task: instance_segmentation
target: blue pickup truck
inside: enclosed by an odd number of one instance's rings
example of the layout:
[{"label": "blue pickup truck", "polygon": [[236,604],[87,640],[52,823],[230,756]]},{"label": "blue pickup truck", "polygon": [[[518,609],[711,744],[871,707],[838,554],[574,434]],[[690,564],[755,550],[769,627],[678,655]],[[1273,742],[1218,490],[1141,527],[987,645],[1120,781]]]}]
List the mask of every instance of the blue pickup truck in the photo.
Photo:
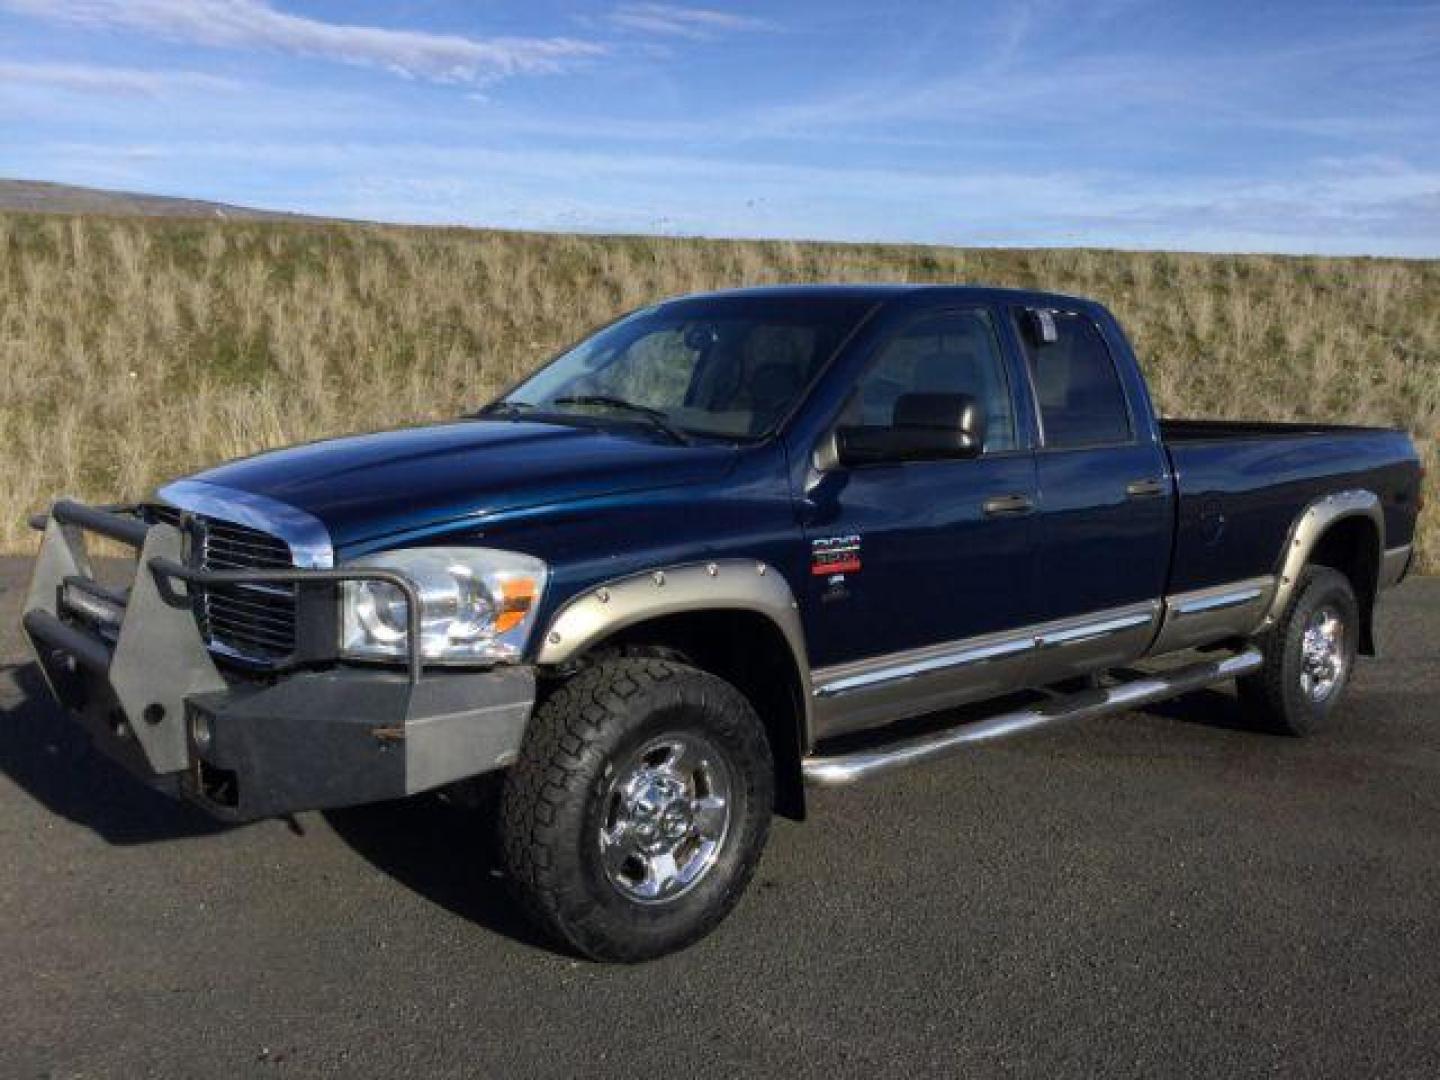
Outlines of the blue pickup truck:
[{"label": "blue pickup truck", "polygon": [[[1330,720],[1360,654],[1374,654],[1377,602],[1408,573],[1424,475],[1406,434],[1371,428],[1158,419],[1124,331],[1101,304],[1065,295],[945,285],[749,289],[670,300],[625,316],[564,353],[474,415],[451,423],[318,442],[236,461],[167,485],[142,505],[96,507],[63,500],[33,522],[44,534],[23,622],[53,692],[103,748],[149,782],[231,821],[378,801],[499,777],[499,841],[518,900],[557,938],[594,959],[640,960],[686,946],[713,928],[737,902],[759,861],[774,812],[803,817],[806,785],[840,785],[1057,723],[1126,710],[1233,678],[1256,727],[1302,736]],[[85,544],[92,532],[135,548],[138,568],[125,589],[97,580]]]}]

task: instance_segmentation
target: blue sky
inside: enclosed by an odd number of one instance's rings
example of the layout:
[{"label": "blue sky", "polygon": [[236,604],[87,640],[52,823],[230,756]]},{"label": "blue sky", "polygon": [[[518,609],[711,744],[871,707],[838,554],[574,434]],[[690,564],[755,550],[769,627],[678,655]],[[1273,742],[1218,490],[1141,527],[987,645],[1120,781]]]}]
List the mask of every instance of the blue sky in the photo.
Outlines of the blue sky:
[{"label": "blue sky", "polygon": [[832,0],[692,6],[624,1],[578,5],[539,0],[349,0],[0,0],[0,175],[159,192],[346,217],[543,229],[1007,245],[1440,255],[1440,3],[1079,0],[883,3]]}]

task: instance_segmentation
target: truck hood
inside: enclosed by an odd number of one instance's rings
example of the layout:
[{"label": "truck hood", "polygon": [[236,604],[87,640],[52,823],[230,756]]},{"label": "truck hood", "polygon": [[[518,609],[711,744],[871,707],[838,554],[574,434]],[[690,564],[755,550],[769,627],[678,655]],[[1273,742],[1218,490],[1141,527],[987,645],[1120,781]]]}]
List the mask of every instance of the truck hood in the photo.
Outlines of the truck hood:
[{"label": "truck hood", "polygon": [[533,422],[476,420],[339,438],[256,455],[201,472],[192,479],[276,500],[311,514],[325,525],[336,549],[514,510],[718,479],[735,460],[735,448],[721,445],[680,446],[661,442],[647,433]]}]

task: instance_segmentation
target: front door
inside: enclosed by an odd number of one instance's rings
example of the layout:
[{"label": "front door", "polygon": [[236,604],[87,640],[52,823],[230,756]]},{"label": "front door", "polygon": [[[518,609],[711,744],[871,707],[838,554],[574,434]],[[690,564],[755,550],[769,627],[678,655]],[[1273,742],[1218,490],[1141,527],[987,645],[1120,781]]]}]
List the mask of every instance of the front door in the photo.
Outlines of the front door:
[{"label": "front door", "polygon": [[815,476],[803,504],[812,568],[804,605],[817,697],[817,729],[824,735],[1003,691],[1011,664],[966,662],[971,651],[985,646],[985,637],[1019,629],[1033,619],[1035,460],[1017,416],[1016,394],[997,332],[995,314],[981,306],[919,313],[878,346],[835,427],[885,427],[919,399],[968,394],[986,420],[982,452],[975,458],[832,466]]}]

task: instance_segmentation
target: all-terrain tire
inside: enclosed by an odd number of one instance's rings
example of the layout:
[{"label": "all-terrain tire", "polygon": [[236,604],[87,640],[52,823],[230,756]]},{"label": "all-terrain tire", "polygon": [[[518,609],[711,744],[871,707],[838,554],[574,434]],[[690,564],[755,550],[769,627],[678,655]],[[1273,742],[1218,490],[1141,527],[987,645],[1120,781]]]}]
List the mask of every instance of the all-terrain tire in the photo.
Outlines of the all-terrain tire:
[{"label": "all-terrain tire", "polygon": [[[583,955],[598,960],[636,962],[681,949],[709,933],[733,909],[751,879],[768,836],[773,804],[774,768],[765,728],[745,696],[719,677],[667,658],[610,658],[581,670],[543,699],[529,725],[519,759],[506,775],[500,815],[501,846],[509,879],[523,906],[539,925]],[[668,755],[650,747],[690,746],[685,759],[696,794],[702,786],[725,791],[726,824],[694,880],[673,896],[636,896],[662,875],[644,875],[646,854],[618,867],[605,846],[611,833],[654,836],[656,799],[626,798],[623,792],[674,793],[674,777],[660,785]],[[660,807],[673,818],[682,818],[696,804],[680,796]],[[667,870],[700,845],[697,829],[695,841],[681,839]],[[663,878],[678,889],[679,876]]]},{"label": "all-terrain tire", "polygon": [[1301,737],[1318,731],[1329,721],[1349,681],[1357,656],[1360,626],[1359,605],[1348,577],[1324,565],[1305,567],[1285,612],[1259,642],[1266,660],[1259,670],[1238,680],[1241,707],[1257,728]]}]

